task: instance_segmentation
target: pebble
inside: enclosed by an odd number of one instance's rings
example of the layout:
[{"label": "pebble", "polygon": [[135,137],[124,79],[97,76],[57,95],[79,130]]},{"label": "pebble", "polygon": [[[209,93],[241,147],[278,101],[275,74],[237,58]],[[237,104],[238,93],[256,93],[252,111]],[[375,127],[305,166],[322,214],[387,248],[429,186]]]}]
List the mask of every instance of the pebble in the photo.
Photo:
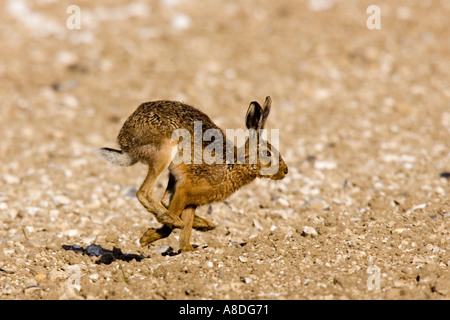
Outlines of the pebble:
[{"label": "pebble", "polygon": [[64,233],[63,234],[67,236],[72,237],[79,235],[79,231],[76,229],[71,229],[64,231]]},{"label": "pebble", "polygon": [[288,200],[282,197],[280,197],[277,201],[279,204],[285,207],[288,207],[289,205],[289,204]]},{"label": "pebble", "polygon": [[168,251],[170,247],[168,246],[163,246],[155,250],[156,253],[164,253]]},{"label": "pebble", "polygon": [[320,161],[315,161],[314,164],[314,168],[320,170],[324,169],[327,170],[332,170],[336,168],[337,166],[338,165],[334,162]]},{"label": "pebble", "polygon": [[320,11],[324,11],[330,9],[334,6],[334,0],[309,0],[308,5],[309,10],[317,12]]},{"label": "pebble", "polygon": [[185,14],[179,13],[173,16],[171,20],[171,25],[173,29],[178,30],[187,30],[191,25],[191,17]]},{"label": "pebble", "polygon": [[123,190],[122,193],[125,197],[132,199],[136,198],[136,194],[138,189],[137,188],[137,187],[132,186],[134,187],[129,187]]},{"label": "pebble", "polygon": [[16,184],[20,183],[20,179],[17,177],[12,175],[6,174],[4,175],[3,176],[4,181],[8,184]]},{"label": "pebble", "polygon": [[[71,108],[75,108],[78,107],[79,103],[77,98],[75,96],[71,95],[64,95],[66,96],[62,97],[61,102],[63,106]],[[86,162],[86,160],[84,159],[79,159],[82,161]],[[74,161],[70,162],[73,163]]]},{"label": "pebble", "polygon": [[406,228],[396,228],[392,230],[392,233],[400,234],[404,232],[404,231],[408,229]]},{"label": "pebble", "polygon": [[85,238],[82,240],[84,244],[88,244],[93,243],[96,239],[98,237],[94,236],[90,236],[90,237]]},{"label": "pebble", "polygon": [[304,226],[301,234],[303,236],[309,235],[312,236],[317,236],[318,234],[318,233],[315,228],[307,226]]},{"label": "pebble", "polygon": [[41,211],[41,208],[37,207],[26,207],[25,210],[28,215],[34,216],[37,212]]},{"label": "pebble", "polygon": [[54,82],[51,86],[54,91],[67,91],[76,88],[78,85],[78,81],[74,79],[67,79],[69,80],[58,82]]},{"label": "pebble", "polygon": [[247,277],[243,277],[245,278],[242,278],[242,281],[247,284],[251,283],[252,281],[252,279]]},{"label": "pebble", "polygon": [[261,230],[263,230],[263,228],[259,221],[257,219],[253,219],[253,225],[254,225],[256,229]]},{"label": "pebble", "polygon": [[67,197],[62,195],[58,195],[53,198],[53,202],[57,205],[67,205],[71,203],[71,200]]},{"label": "pebble", "polygon": [[66,67],[71,65],[75,65],[78,61],[78,56],[74,53],[69,51],[63,50],[56,53],[56,60],[61,64]]},{"label": "pebble", "polygon": [[426,208],[427,204],[426,203],[420,204],[413,207],[405,213],[407,214],[411,213],[419,209],[423,209]]}]

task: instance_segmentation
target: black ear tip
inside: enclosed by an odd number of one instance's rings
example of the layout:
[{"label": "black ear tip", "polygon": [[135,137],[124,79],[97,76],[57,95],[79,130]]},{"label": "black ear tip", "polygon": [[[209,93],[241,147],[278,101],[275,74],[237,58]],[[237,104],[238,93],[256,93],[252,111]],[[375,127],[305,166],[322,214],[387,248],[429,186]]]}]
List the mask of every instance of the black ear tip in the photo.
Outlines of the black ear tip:
[{"label": "black ear tip", "polygon": [[249,104],[252,105],[254,105],[258,107],[260,107],[260,105],[257,101],[253,101]]}]

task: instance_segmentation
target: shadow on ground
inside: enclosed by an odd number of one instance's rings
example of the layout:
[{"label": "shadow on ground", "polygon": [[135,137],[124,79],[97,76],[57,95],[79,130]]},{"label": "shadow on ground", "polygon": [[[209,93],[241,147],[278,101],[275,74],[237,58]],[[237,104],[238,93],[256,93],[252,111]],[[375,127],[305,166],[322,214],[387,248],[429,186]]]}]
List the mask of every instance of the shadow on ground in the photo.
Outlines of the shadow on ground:
[{"label": "shadow on ground", "polygon": [[139,262],[147,257],[141,255],[135,254],[123,253],[121,249],[114,247],[113,250],[108,250],[103,248],[99,245],[95,244],[92,244],[84,248],[78,245],[62,245],[62,248],[66,250],[70,250],[91,256],[101,257],[94,263],[99,264],[110,264],[116,260],[120,260],[128,262],[134,259]]}]

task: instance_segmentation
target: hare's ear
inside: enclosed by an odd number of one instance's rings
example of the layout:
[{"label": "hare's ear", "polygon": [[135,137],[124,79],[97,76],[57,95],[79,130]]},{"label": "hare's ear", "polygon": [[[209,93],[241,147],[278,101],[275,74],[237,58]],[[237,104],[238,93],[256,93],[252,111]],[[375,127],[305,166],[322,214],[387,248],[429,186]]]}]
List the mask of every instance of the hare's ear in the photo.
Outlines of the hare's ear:
[{"label": "hare's ear", "polygon": [[262,127],[261,126],[263,115],[263,110],[259,104],[258,102],[254,101],[252,103],[251,101],[249,108],[248,108],[245,120],[247,129],[251,129],[258,130]]},{"label": "hare's ear", "polygon": [[261,129],[264,128],[265,123],[267,119],[271,109],[271,104],[272,100],[271,100],[270,96],[267,96],[264,103],[263,108],[262,121],[261,119],[260,127]]}]

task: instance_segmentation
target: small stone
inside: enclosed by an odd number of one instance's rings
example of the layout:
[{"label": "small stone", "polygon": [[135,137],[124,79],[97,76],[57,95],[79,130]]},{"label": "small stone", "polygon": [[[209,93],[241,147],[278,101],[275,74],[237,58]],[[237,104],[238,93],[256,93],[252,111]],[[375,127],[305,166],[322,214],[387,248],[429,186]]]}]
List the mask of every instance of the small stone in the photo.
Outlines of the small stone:
[{"label": "small stone", "polygon": [[289,205],[289,203],[287,199],[280,197],[277,201],[279,204],[285,207],[288,207]]},{"label": "small stone", "polygon": [[[72,95],[67,95],[63,97],[61,102],[63,106],[71,108],[75,108],[78,107],[79,103],[76,97]],[[83,159],[78,160],[84,162],[87,160]],[[73,161],[72,162],[73,164]]]},{"label": "small stone", "polygon": [[419,209],[423,209],[426,208],[427,204],[426,203],[420,204],[413,207],[405,213],[408,214],[409,214]]},{"label": "small stone", "polygon": [[156,253],[164,253],[168,251],[170,247],[168,246],[164,246],[155,250]]},{"label": "small stone", "polygon": [[406,230],[408,229],[406,228],[396,228],[392,230],[392,233],[400,234]]},{"label": "small stone", "polygon": [[127,198],[133,199],[136,198],[136,194],[138,189],[136,188],[138,187],[128,187],[122,191],[122,194]]},{"label": "small stone", "polygon": [[309,10],[317,12],[320,11],[324,11],[330,9],[334,6],[334,1],[332,0],[309,0],[308,2],[308,6]]},{"label": "small stone", "polygon": [[252,279],[247,277],[243,277],[245,278],[242,278],[242,281],[247,284],[251,283],[252,281]]},{"label": "small stone", "polygon": [[254,225],[256,229],[261,230],[263,230],[263,228],[259,221],[257,219],[253,219],[253,225]]},{"label": "small stone", "polygon": [[312,236],[317,236],[318,234],[318,233],[315,228],[307,226],[304,226],[304,227],[301,234],[303,236],[309,235]]},{"label": "small stone", "polygon": [[68,229],[70,230],[66,230],[63,234],[67,236],[72,237],[79,235],[79,231],[76,229]]},{"label": "small stone", "polygon": [[336,168],[337,166],[338,165],[334,162],[320,161],[315,161],[314,164],[314,168],[320,170],[332,170]]},{"label": "small stone", "polygon": [[20,181],[21,180],[17,177],[12,175],[6,174],[4,174],[3,177],[4,181],[8,184],[18,184]]},{"label": "small stone", "polygon": [[37,212],[41,211],[41,208],[37,207],[26,207],[25,209],[26,213],[32,216],[34,216]]},{"label": "small stone", "polygon": [[10,209],[8,212],[11,219],[15,219],[18,216],[19,212],[17,209]]},{"label": "small stone", "polygon": [[56,82],[52,84],[52,89],[56,91],[65,91],[73,89],[77,87],[78,85],[78,84],[77,80],[73,79],[68,79],[68,80],[60,82]]},{"label": "small stone", "polygon": [[58,195],[53,198],[54,203],[57,205],[67,205],[71,203],[71,200],[65,196],[61,195]]},{"label": "small stone", "polygon": [[84,244],[90,244],[94,242],[97,238],[96,236],[90,236],[92,237],[83,238],[83,240],[82,240]]},{"label": "small stone", "polygon": [[78,61],[78,56],[72,52],[68,51],[59,51],[58,53],[57,51],[56,59],[59,63],[66,67],[72,65],[76,64]]},{"label": "small stone", "polygon": [[191,17],[185,14],[179,13],[174,15],[171,21],[171,25],[173,29],[178,30],[185,30],[189,28],[191,24]]},{"label": "small stone", "polygon": [[244,263],[248,262],[247,261],[247,258],[242,256],[239,256],[239,260]]},{"label": "small stone", "polygon": [[102,271],[98,274],[103,278],[108,279],[112,277],[112,273],[109,271],[104,270],[106,271]]},{"label": "small stone", "polygon": [[99,274],[96,273],[94,274],[89,275],[89,278],[92,280],[98,280],[99,278]]}]

